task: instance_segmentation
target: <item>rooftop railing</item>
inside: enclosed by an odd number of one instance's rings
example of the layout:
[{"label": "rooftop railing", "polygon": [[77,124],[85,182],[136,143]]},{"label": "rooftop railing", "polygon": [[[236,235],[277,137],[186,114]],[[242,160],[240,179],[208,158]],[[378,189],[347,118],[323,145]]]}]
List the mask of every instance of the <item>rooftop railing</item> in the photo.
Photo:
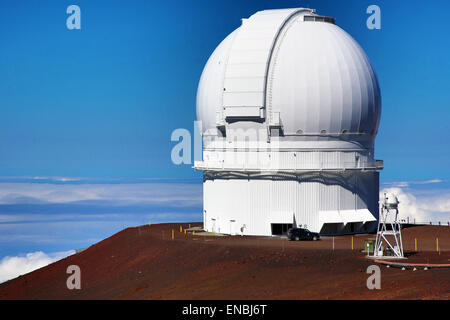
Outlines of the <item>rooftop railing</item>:
[{"label": "rooftop railing", "polygon": [[255,171],[259,172],[270,171],[287,171],[291,172],[304,171],[334,171],[357,170],[379,170],[383,169],[383,160],[367,161],[337,162],[330,162],[326,161],[318,162],[285,162],[276,159],[272,159],[265,161],[256,161],[241,160],[230,161],[233,159],[230,159],[219,161],[215,160],[195,161],[194,168],[198,170],[223,171]]}]

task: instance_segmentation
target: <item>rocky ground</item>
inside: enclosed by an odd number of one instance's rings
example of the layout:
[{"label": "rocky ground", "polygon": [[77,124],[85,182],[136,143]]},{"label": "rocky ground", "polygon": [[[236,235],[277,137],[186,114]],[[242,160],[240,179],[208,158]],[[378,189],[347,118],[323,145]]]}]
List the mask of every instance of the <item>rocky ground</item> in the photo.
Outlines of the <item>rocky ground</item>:
[{"label": "rocky ground", "polygon": [[[28,274],[0,284],[0,299],[450,299],[450,268],[413,270],[381,266],[381,290],[369,290],[365,284],[369,276],[366,272],[368,266],[375,263],[363,254],[364,240],[375,235],[358,235],[353,237],[354,250],[351,249],[352,236],[335,237],[333,251],[333,238],[325,237],[319,241],[288,241],[284,239],[267,237],[215,236],[200,236],[178,231],[181,224],[160,224],[126,229],[90,247],[86,250]],[[408,255],[408,263],[450,263],[450,226],[421,226],[403,229],[404,248]],[[81,270],[81,290],[67,290],[66,281],[69,276],[66,272],[68,265],[78,265]],[[418,252],[414,252],[414,238],[418,241]],[[436,238],[439,238],[439,252],[436,252]],[[170,238],[174,228],[175,239]],[[200,222],[191,225],[201,226]]]}]

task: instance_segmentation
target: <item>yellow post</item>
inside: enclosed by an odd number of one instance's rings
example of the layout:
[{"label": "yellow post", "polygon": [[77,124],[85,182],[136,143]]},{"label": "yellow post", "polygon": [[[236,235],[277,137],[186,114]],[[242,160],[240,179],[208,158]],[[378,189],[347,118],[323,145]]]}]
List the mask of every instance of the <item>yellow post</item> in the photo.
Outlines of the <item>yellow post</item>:
[{"label": "yellow post", "polygon": [[354,238],[352,235],[352,243],[351,241],[352,245],[352,250],[354,250]]},{"label": "yellow post", "polygon": [[195,231],[193,231],[193,236],[195,236]]},{"label": "yellow post", "polygon": [[439,245],[438,238],[436,238],[436,249],[438,253],[439,251]]},{"label": "yellow post", "polygon": [[417,238],[415,238],[415,252],[417,252]]},{"label": "yellow post", "polygon": [[190,230],[191,226],[189,223],[189,228]]},{"label": "yellow post", "polygon": [[184,229],[184,234],[186,234],[186,229]]},{"label": "yellow post", "polygon": [[174,240],[174,229],[172,229],[172,240]]},{"label": "yellow post", "polygon": [[333,236],[333,251],[335,248],[335,244],[334,240],[335,240]]},{"label": "yellow post", "polygon": [[180,234],[182,231],[182,226],[180,224]]}]

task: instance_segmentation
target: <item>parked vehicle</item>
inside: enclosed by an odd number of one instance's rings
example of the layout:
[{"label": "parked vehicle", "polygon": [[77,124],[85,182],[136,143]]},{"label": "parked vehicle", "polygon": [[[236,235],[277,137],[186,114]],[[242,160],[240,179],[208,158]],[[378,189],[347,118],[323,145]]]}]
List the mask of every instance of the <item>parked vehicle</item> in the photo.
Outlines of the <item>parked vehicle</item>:
[{"label": "parked vehicle", "polygon": [[318,233],[312,232],[307,229],[301,228],[291,228],[290,230],[289,228],[287,235],[289,240],[313,240],[315,241],[320,239],[320,235]]}]

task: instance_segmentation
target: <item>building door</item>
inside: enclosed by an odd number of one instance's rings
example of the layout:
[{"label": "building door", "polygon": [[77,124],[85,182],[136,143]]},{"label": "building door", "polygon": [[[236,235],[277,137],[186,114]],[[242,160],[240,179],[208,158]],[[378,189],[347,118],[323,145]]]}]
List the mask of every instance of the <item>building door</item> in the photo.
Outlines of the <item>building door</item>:
[{"label": "building door", "polygon": [[234,219],[230,219],[230,231],[229,229],[230,235],[235,235],[236,233],[236,229],[235,231],[236,225],[236,221]]},{"label": "building door", "polygon": [[283,235],[287,235],[287,231],[291,228],[292,228],[293,224],[292,223],[290,224],[284,223],[286,224],[278,223],[272,223],[271,226],[272,235],[280,236]]}]

